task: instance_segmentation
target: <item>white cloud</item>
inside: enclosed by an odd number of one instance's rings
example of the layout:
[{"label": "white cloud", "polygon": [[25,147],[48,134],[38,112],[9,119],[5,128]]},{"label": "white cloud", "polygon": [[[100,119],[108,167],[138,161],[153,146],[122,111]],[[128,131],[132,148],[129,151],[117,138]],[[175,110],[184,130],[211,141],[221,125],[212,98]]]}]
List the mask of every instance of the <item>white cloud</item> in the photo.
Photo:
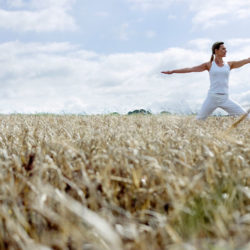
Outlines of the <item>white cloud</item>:
[{"label": "white cloud", "polygon": [[[203,29],[211,28],[215,26],[221,26],[238,19],[248,19],[250,16],[250,0],[223,0],[219,1],[215,0],[179,0],[175,1],[171,0],[167,1],[163,0],[127,0],[131,5],[134,8],[145,10],[149,11],[153,9],[169,9],[178,5],[187,6],[187,10],[194,14],[192,20],[196,28],[205,28]],[[172,17],[172,15],[169,16]]]},{"label": "white cloud", "polygon": [[126,0],[131,4],[133,8],[139,8],[145,10],[149,10],[153,8],[165,8],[169,7],[172,3],[177,2],[173,0],[167,0],[169,1],[163,0]]},{"label": "white cloud", "polygon": [[6,1],[7,5],[8,6],[12,8],[19,8],[24,6],[25,4],[26,3],[22,0],[8,0]]},{"label": "white cloud", "polygon": [[26,31],[47,32],[54,31],[75,30],[77,26],[74,19],[68,12],[71,8],[74,2],[73,0],[46,0],[42,1],[36,0],[27,1],[21,0],[16,0],[14,1],[7,1],[7,7],[11,9],[6,9],[0,8],[0,28],[7,29],[11,29],[15,31]]},{"label": "white cloud", "polygon": [[203,38],[199,38],[201,39],[197,39],[189,41],[188,43],[191,48],[199,50],[208,51],[210,50],[212,44],[212,40],[211,39]]},{"label": "white cloud", "polygon": [[[0,44],[0,113],[17,112],[47,112],[100,113],[117,111],[121,113],[125,113],[131,110],[141,108],[150,109],[154,112],[159,112],[165,110],[187,113],[199,109],[206,95],[209,84],[208,72],[186,74],[163,75],[159,72],[163,70],[194,66],[209,60],[210,53],[205,47],[198,50],[194,47],[186,48],[170,48],[164,51],[156,53],[124,53],[104,55],[89,51],[85,51],[76,46],[66,43],[28,43],[13,42]],[[249,65],[231,73],[230,81],[232,97],[244,106],[248,106],[249,96],[248,69]],[[244,45],[240,51],[236,48],[227,59],[234,57],[240,59],[244,58],[246,54],[250,54],[250,48]],[[200,40],[190,42],[190,44],[202,44]]]},{"label": "white cloud", "polygon": [[250,38],[233,38],[228,41],[227,42],[230,46],[234,46],[239,47],[243,45],[244,46],[250,43]]},{"label": "white cloud", "polygon": [[217,25],[221,25],[226,24],[229,20],[224,16],[229,13],[228,12],[227,9],[223,8],[219,8],[212,6],[201,9],[199,8],[197,9],[193,7],[194,12],[196,12],[196,13],[192,20],[195,25],[199,25],[202,24],[203,26],[203,28],[207,28],[212,27]]},{"label": "white cloud", "polygon": [[4,2],[8,8],[16,8],[25,7],[26,9],[30,9],[37,10],[46,9],[50,7],[54,7],[66,9],[71,9],[72,5],[74,4],[75,0],[42,0],[44,1],[36,0],[1,0],[1,2]]}]

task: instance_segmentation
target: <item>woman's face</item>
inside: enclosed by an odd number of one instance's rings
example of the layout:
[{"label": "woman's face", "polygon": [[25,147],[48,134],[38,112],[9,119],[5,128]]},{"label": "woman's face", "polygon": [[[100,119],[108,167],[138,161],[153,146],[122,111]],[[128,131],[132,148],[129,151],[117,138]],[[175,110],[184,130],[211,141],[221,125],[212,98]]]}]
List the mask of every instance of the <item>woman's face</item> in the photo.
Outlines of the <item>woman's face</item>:
[{"label": "woman's face", "polygon": [[216,49],[215,51],[215,55],[222,57],[225,57],[227,52],[226,48],[223,43],[222,45],[220,45],[219,49]]}]

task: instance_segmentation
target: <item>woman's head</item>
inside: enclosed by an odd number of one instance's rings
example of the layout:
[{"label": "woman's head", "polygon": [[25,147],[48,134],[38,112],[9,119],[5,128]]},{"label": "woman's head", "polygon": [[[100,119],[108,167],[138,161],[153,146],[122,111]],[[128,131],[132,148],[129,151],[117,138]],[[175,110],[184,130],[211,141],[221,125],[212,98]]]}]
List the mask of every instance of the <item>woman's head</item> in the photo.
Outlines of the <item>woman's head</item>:
[{"label": "woman's head", "polygon": [[215,51],[220,49],[221,45],[224,45],[224,42],[220,42],[222,41],[218,42],[215,42],[212,46],[212,54],[215,54]]},{"label": "woman's head", "polygon": [[210,59],[211,63],[214,59],[214,55],[218,55],[222,57],[226,56],[226,51],[227,53],[225,46],[224,47],[224,42],[220,41],[219,42],[215,42],[212,46],[212,52],[211,61]]}]

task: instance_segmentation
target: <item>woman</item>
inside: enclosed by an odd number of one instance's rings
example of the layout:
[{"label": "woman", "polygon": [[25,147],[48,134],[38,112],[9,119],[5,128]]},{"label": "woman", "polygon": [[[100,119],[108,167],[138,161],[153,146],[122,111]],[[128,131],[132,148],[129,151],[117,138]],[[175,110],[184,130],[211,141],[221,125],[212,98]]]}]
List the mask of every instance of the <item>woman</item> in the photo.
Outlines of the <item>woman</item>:
[{"label": "woman", "polygon": [[205,120],[217,107],[221,108],[227,112],[231,115],[240,115],[246,113],[246,112],[240,105],[229,98],[228,91],[228,82],[230,70],[241,67],[246,64],[250,63],[250,58],[238,61],[223,62],[223,57],[225,57],[227,52],[224,42],[215,42],[212,47],[212,55],[210,61],[194,67],[190,68],[186,68],[169,71],[164,71],[160,73],[167,74],[180,73],[201,72],[206,70],[209,72],[210,80],[210,88],[206,100],[205,100],[199,113],[198,114],[197,119]]}]

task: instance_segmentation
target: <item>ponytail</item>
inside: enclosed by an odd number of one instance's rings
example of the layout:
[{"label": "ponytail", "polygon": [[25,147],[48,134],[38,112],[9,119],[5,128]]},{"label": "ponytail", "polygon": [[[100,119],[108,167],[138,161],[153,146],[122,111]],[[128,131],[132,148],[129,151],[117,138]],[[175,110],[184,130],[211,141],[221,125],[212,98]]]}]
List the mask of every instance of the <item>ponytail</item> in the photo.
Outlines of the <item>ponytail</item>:
[{"label": "ponytail", "polygon": [[214,59],[214,54],[212,54],[210,61],[210,63],[212,63]]}]

